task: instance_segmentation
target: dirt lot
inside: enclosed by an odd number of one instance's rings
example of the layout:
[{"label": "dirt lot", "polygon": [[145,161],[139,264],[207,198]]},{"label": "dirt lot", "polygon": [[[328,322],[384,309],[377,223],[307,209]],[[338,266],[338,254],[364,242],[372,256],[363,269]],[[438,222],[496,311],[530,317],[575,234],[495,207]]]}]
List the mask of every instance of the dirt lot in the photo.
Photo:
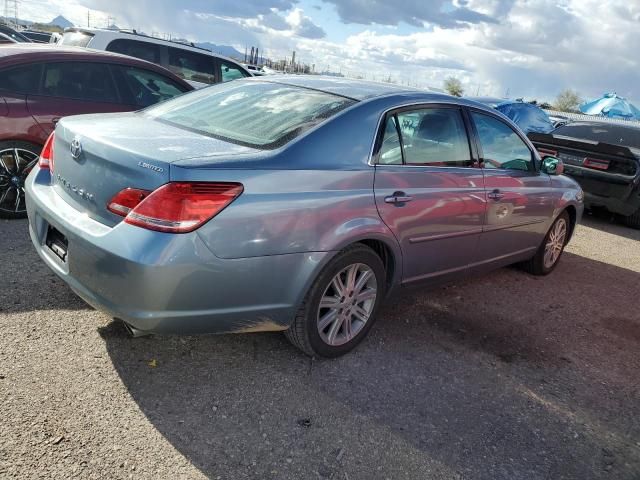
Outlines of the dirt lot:
[{"label": "dirt lot", "polygon": [[371,335],[356,352],[335,361],[312,361],[290,346],[280,333],[190,338],[128,338],[123,327],[83,303],[39,261],[28,240],[26,221],[0,222],[0,279],[0,478],[89,478],[354,479],[633,479],[640,478],[640,233],[598,218],[586,218],[554,275],[536,279],[512,267],[432,292],[414,291],[389,301]]}]

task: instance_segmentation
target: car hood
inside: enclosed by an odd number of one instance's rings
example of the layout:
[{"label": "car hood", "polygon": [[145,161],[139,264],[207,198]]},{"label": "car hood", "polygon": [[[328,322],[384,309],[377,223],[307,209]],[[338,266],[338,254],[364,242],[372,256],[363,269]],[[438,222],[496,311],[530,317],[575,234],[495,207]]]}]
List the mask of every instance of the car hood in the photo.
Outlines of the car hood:
[{"label": "car hood", "polygon": [[259,150],[227,142],[197,133],[150,118],[138,113],[97,114],[73,116],[64,118],[64,124],[78,136],[90,138],[103,144],[115,146],[134,155],[150,158],[160,162],[168,163],[197,158],[208,158],[225,157],[241,155],[255,155]]}]

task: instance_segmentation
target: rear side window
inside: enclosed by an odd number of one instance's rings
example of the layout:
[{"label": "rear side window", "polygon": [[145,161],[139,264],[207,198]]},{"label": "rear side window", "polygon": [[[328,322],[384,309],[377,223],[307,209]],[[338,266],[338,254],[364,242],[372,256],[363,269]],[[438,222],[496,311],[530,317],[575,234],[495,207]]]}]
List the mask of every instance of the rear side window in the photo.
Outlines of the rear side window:
[{"label": "rear side window", "polygon": [[70,62],[62,62],[45,64],[41,93],[45,95],[104,103],[119,103],[119,100],[109,65],[98,63]]},{"label": "rear side window", "polygon": [[477,130],[483,155],[484,164],[484,168],[495,168],[511,170],[520,170],[527,171],[532,170],[532,152],[525,143],[513,129],[505,123],[499,120],[494,117],[476,112],[471,113]]},{"label": "rear side window", "polygon": [[184,87],[154,72],[134,67],[128,67],[122,66],[119,67],[121,75],[120,80],[120,90],[127,98],[127,103],[143,108],[162,101],[168,100],[180,95],[186,91]]},{"label": "rear side window", "polygon": [[160,64],[161,58],[161,50],[160,46],[155,44],[136,40],[122,39],[116,39],[109,43],[105,50],[130,56],[148,61],[152,63]]},{"label": "rear side window", "polygon": [[229,62],[221,61],[221,68],[222,82],[225,82],[237,79],[246,77],[246,74],[240,67]]},{"label": "rear side window", "polygon": [[146,110],[143,115],[198,133],[234,143],[260,149],[273,149],[284,145],[306,131],[355,103],[352,99],[308,89],[275,83],[247,80],[220,84],[196,91]]},{"label": "rear side window", "polygon": [[627,127],[622,125],[614,125],[592,124],[576,123],[578,124],[568,124],[560,127],[553,131],[554,135],[564,136],[573,138],[582,139],[616,145],[622,145],[634,148],[640,148],[640,128]]},{"label": "rear side window", "polygon": [[7,90],[13,92],[27,94],[35,94],[38,90],[38,85],[41,74],[41,65],[37,64],[31,64],[22,66],[10,68],[0,71],[0,90]]},{"label": "rear side window", "polygon": [[383,134],[383,138],[378,159],[378,163],[384,165],[398,165],[403,163],[403,159],[398,127],[397,126],[397,119],[395,115],[388,116]]},{"label": "rear side window", "polygon": [[180,49],[169,47],[169,69],[184,79],[204,83],[211,84],[215,83],[215,70],[214,57],[210,55],[202,54]]},{"label": "rear side window", "polygon": [[378,160],[378,164],[400,164],[449,167],[470,167],[473,163],[471,156],[468,137],[461,110],[453,108],[427,108],[400,112],[387,118],[383,141]]},{"label": "rear side window", "polygon": [[93,34],[82,32],[65,32],[62,38],[59,43],[59,45],[69,46],[86,47],[89,43],[93,37]]}]

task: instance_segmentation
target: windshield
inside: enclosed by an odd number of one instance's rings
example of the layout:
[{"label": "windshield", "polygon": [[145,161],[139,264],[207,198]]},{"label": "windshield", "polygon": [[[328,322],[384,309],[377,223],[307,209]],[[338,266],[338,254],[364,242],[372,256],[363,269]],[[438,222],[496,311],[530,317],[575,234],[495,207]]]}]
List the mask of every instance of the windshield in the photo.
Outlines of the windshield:
[{"label": "windshield", "polygon": [[574,123],[562,126],[553,131],[554,135],[583,139],[604,143],[616,145],[624,145],[632,148],[636,148],[640,149],[640,128],[628,127],[621,125],[589,124],[590,123]]},{"label": "windshield", "polygon": [[255,148],[268,149],[277,148],[284,145],[304,132],[345,108],[355,103],[354,100],[314,90],[269,82],[235,80],[226,84],[216,85],[185,95],[146,110],[142,113],[152,118],[226,141]]},{"label": "windshield", "polygon": [[93,37],[93,34],[77,31],[71,31],[65,32],[59,43],[59,45],[69,46],[86,47],[89,43]]}]

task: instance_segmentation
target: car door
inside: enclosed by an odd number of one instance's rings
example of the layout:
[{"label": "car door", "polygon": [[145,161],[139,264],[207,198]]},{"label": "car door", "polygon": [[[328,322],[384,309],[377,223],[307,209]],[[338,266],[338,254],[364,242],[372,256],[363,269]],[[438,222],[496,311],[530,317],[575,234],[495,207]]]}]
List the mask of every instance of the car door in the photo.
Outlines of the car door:
[{"label": "car door", "polygon": [[374,159],[376,168],[374,186],[376,204],[382,219],[399,241],[403,256],[403,283],[418,281],[436,283],[460,276],[473,261],[485,214],[483,176],[478,164],[474,159],[473,148],[469,141],[467,120],[461,108],[449,105],[432,105],[406,108],[385,114]]},{"label": "car door", "polygon": [[48,135],[53,130],[58,120],[64,116],[81,114],[119,112],[132,110],[131,106],[122,103],[115,84],[109,64],[94,62],[69,61],[45,63],[38,94],[27,95],[27,108],[36,121]]},{"label": "car door", "polygon": [[11,66],[0,70],[0,137],[4,140],[23,138],[41,145],[46,141],[47,136],[35,121],[27,108],[26,96],[37,91],[42,68],[40,64],[31,63],[15,66]]},{"label": "car door", "polygon": [[476,267],[481,270],[509,264],[531,256],[540,245],[553,214],[554,200],[550,176],[538,170],[533,151],[520,133],[516,132],[509,124],[497,116],[483,111],[471,110],[470,115],[474,125],[486,191],[486,215],[482,235],[478,246]]}]

